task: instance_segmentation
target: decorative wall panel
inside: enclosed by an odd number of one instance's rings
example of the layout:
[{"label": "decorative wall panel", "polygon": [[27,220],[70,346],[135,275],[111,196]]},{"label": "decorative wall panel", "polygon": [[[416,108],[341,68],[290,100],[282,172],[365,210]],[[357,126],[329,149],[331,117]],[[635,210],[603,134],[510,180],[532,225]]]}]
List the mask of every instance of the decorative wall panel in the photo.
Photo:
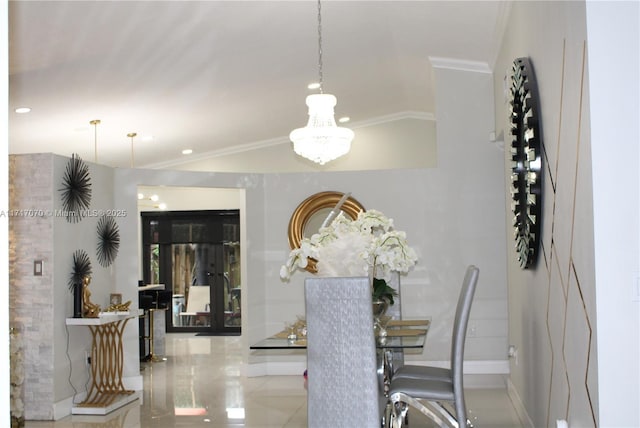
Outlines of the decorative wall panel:
[{"label": "decorative wall panel", "polygon": [[[13,214],[9,219],[9,308],[10,322],[20,324],[22,328],[24,356],[24,393],[25,415],[26,420],[52,419],[53,391],[53,344],[50,339],[53,335],[53,272],[51,268],[53,261],[53,216],[39,215],[40,210],[53,209],[53,185],[51,181],[53,164],[51,155],[9,156],[9,208]],[[42,276],[33,276],[33,260],[43,260]]]},{"label": "decorative wall panel", "polygon": [[[517,269],[511,259],[516,256],[511,249],[508,273],[510,342],[518,348],[518,362],[511,360],[511,379],[529,425],[536,427],[556,427],[556,420],[567,420],[570,426],[597,427],[597,364],[595,356],[595,288],[591,156],[586,64],[586,25],[584,4],[580,2],[513,2],[508,26],[503,37],[503,44],[496,66],[497,70],[505,69],[512,60],[525,52],[531,59],[539,85],[545,164],[541,257],[535,271],[527,272]],[[498,112],[504,107],[496,103]],[[549,15],[558,18],[549,21]]]}]

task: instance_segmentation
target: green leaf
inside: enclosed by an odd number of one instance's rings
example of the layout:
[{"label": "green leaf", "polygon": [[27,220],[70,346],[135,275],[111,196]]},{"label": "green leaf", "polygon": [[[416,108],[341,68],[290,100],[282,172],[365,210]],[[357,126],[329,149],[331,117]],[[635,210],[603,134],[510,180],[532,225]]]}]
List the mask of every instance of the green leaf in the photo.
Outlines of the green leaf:
[{"label": "green leaf", "polygon": [[389,286],[384,279],[374,278],[373,281],[373,285],[372,300],[387,300],[390,306],[394,304],[394,298],[397,294],[396,290]]}]

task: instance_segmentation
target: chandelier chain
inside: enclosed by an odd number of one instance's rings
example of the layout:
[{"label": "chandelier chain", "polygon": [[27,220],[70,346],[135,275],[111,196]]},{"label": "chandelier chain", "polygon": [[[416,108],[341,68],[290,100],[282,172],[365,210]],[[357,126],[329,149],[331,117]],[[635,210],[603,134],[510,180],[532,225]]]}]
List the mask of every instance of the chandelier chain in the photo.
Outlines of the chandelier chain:
[{"label": "chandelier chain", "polygon": [[319,90],[322,95],[323,92],[323,63],[322,56],[323,52],[322,47],[322,29],[321,6],[321,0],[318,0],[317,4],[318,6],[318,54],[319,60],[318,58],[319,80]]}]

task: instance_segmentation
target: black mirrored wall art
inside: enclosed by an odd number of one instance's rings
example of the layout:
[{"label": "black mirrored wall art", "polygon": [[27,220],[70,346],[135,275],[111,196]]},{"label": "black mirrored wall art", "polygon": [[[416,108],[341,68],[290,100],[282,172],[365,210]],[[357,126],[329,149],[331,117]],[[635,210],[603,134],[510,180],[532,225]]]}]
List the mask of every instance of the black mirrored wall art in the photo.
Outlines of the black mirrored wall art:
[{"label": "black mirrored wall art", "polygon": [[516,253],[520,267],[526,269],[534,267],[538,257],[540,244],[542,205],[542,141],[537,84],[530,60],[524,57],[515,59],[512,66],[510,96],[510,116],[511,138],[510,156],[511,164],[511,190],[514,234],[516,243]]},{"label": "black mirrored wall art", "polygon": [[110,266],[116,258],[119,249],[120,239],[119,228],[113,217],[109,216],[103,216],[98,220],[97,230],[98,238],[97,253],[97,258],[100,265],[104,267]]},{"label": "black mirrored wall art", "polygon": [[65,217],[68,222],[77,223],[88,213],[84,212],[89,208],[91,201],[91,178],[89,172],[89,168],[77,154],[73,154],[66,167],[63,177],[62,188],[60,188],[62,205]]}]

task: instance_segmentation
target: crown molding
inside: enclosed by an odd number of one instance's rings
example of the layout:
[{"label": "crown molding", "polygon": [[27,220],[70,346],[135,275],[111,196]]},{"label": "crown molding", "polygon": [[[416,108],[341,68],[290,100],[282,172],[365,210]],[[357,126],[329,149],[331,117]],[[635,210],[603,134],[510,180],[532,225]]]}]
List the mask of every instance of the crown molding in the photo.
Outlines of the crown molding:
[{"label": "crown molding", "polygon": [[349,125],[350,128],[359,128],[397,121],[407,119],[412,119],[430,121],[435,121],[436,119],[434,113],[415,111],[404,111],[400,112],[376,117],[365,120],[354,122]]},{"label": "crown molding", "polygon": [[[274,146],[282,144],[290,144],[289,136],[284,136],[271,139],[248,143],[202,153],[168,161],[141,166],[141,168],[156,169],[162,169],[169,168],[204,160],[231,155]],[[349,128],[356,129],[407,119],[411,119],[429,121],[436,121],[434,113],[415,111],[405,111],[376,117],[361,121],[357,121],[349,124]]]},{"label": "crown molding", "polygon": [[492,74],[492,70],[488,63],[484,62],[476,61],[463,60],[451,58],[437,57],[431,57],[430,55],[429,60],[433,68],[448,69]]}]

